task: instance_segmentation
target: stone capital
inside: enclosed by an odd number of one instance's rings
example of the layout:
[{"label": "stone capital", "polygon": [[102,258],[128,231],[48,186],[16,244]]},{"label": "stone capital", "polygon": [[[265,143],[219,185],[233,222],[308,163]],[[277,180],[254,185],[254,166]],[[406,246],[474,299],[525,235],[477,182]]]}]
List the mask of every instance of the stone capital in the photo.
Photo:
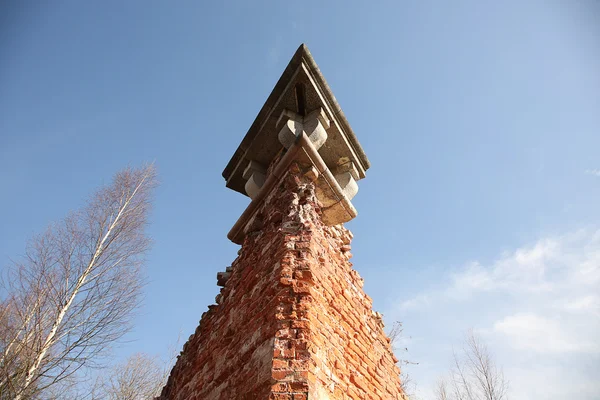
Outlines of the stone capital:
[{"label": "stone capital", "polygon": [[[261,201],[285,168],[292,160],[301,161],[314,171],[317,197],[323,206],[323,221],[330,226],[348,221],[357,214],[350,200],[358,193],[358,181],[364,178],[370,164],[340,107],[306,46],[302,45],[292,59],[223,172],[227,187],[250,197],[252,201],[241,220],[257,206],[252,204]],[[240,241],[238,233],[229,236],[235,241]]]}]

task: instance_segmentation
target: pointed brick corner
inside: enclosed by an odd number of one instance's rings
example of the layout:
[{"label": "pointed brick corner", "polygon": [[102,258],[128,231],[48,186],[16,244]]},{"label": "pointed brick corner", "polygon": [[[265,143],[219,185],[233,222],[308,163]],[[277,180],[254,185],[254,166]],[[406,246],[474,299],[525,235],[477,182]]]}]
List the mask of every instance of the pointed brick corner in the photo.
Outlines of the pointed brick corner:
[{"label": "pointed brick corner", "polygon": [[[355,164],[367,160],[351,157],[362,152],[358,143],[338,148],[333,156],[325,146],[335,132],[335,122],[321,105],[315,113],[286,108],[274,122],[279,146],[270,152],[267,162],[246,155],[238,160],[239,167],[224,174],[235,180],[233,190],[245,191],[253,200],[230,232],[228,238],[242,245],[237,259],[217,276],[221,291],[184,347],[159,398],[163,400],[323,400],[370,399],[387,400],[406,399],[401,387],[397,362],[384,331],[380,313],[373,312],[371,299],[362,291],[363,280],[352,267],[350,250],[352,234],[339,223],[353,218],[357,214],[350,201],[357,188],[352,183],[364,176],[365,164],[358,168]],[[307,55],[306,47],[301,45],[300,54]],[[361,151],[350,153],[351,146]],[[339,155],[341,162],[331,163]]]}]

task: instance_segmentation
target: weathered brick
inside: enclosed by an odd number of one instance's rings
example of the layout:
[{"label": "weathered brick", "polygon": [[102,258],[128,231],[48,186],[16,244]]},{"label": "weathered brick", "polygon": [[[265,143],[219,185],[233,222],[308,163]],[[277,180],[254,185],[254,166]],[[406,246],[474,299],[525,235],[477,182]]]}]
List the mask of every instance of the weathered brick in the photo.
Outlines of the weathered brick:
[{"label": "weathered brick", "polygon": [[[398,372],[388,339],[383,332],[383,326],[373,320],[370,300],[362,290],[362,281],[345,255],[349,254],[351,233],[340,225],[331,227],[324,225],[321,219],[321,208],[314,193],[314,184],[303,175],[293,173],[303,169],[295,166],[286,175],[258,211],[264,216],[277,214],[279,219],[271,221],[265,217],[260,231],[245,238],[240,254],[233,263],[219,301],[202,318],[198,328],[188,341],[172,372],[160,400],[212,399],[235,400],[240,399],[313,400],[309,393],[316,387],[331,400],[358,399],[403,399]],[[296,223],[294,234],[286,233],[281,226],[291,222]]]},{"label": "weathered brick", "polygon": [[289,365],[289,360],[275,359],[273,361],[273,368],[276,369],[284,369],[288,367]]}]

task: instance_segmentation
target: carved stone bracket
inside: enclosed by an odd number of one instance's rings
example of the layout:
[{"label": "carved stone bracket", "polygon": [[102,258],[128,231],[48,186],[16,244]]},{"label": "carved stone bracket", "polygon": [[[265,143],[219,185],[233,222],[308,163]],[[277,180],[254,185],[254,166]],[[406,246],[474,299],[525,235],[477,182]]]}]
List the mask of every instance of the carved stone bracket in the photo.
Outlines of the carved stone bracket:
[{"label": "carved stone bracket", "polygon": [[279,132],[278,137],[281,144],[288,150],[304,131],[314,146],[318,150],[327,141],[327,130],[330,126],[330,122],[325,112],[322,108],[318,108],[304,117],[292,111],[286,109],[281,112],[277,125],[280,125],[283,121],[283,125]]},{"label": "carved stone bracket", "polygon": [[250,161],[245,169],[243,173],[243,178],[247,180],[245,186],[245,190],[248,195],[251,199],[254,199],[264,184],[266,177],[266,168],[254,161]]},{"label": "carved stone bracket", "polygon": [[345,196],[350,200],[357,194],[358,190],[358,185],[356,180],[360,179],[358,177],[358,173],[354,164],[351,160],[339,166],[333,170],[334,177],[339,184]]}]

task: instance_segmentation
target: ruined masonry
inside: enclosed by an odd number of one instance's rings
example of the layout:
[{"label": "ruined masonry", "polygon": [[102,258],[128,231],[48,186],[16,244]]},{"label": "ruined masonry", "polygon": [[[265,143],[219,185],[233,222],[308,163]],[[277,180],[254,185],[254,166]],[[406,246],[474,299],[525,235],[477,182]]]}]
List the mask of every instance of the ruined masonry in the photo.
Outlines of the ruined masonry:
[{"label": "ruined masonry", "polygon": [[215,303],[203,314],[197,329],[184,346],[159,399],[164,400],[270,399],[274,400],[405,399],[400,383],[399,370],[388,339],[384,333],[381,315],[372,310],[372,300],[362,291],[363,281],[350,263],[352,234],[341,225],[358,215],[351,201],[358,190],[357,181],[365,177],[369,162],[346,119],[306,46],[301,44],[223,172],[227,187],[250,197],[251,202],[228,234],[228,238],[241,246],[237,259],[223,272],[217,274],[218,285],[222,287]]}]

